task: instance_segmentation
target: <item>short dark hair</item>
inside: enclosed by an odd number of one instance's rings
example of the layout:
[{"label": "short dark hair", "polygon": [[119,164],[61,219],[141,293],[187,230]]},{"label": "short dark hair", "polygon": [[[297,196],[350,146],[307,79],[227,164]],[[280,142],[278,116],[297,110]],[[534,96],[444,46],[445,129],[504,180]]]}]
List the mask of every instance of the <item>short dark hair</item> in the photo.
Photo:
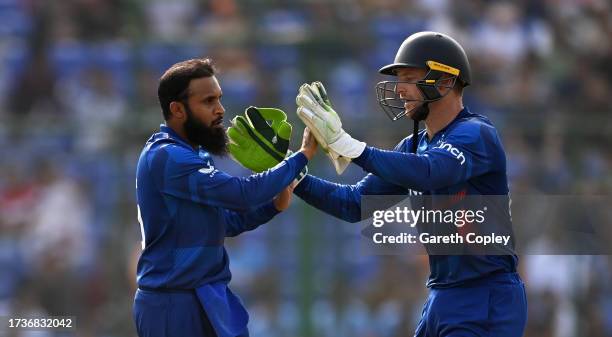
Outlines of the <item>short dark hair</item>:
[{"label": "short dark hair", "polygon": [[211,60],[207,58],[201,58],[197,59],[192,59],[180,62],[173,65],[162,75],[159,81],[158,92],[158,98],[163,112],[164,120],[168,120],[170,116],[170,103],[174,101],[180,101],[188,97],[188,89],[191,80],[206,77],[210,77],[215,75],[215,69]]}]

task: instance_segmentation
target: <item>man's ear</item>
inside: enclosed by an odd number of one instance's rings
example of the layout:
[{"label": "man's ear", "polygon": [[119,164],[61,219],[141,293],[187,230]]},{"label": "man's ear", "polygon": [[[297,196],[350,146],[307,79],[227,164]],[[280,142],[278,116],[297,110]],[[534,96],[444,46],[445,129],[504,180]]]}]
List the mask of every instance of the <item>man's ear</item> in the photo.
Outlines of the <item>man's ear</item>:
[{"label": "man's ear", "polygon": [[176,101],[172,101],[169,106],[171,114],[171,116],[179,120],[185,119],[186,117],[185,109],[183,103],[181,102]]},{"label": "man's ear", "polygon": [[445,87],[453,84],[454,77],[448,77],[440,80],[439,79],[438,85],[441,85],[437,87],[438,91],[440,92],[442,96],[444,96],[449,92],[453,90],[453,88],[451,88]]}]

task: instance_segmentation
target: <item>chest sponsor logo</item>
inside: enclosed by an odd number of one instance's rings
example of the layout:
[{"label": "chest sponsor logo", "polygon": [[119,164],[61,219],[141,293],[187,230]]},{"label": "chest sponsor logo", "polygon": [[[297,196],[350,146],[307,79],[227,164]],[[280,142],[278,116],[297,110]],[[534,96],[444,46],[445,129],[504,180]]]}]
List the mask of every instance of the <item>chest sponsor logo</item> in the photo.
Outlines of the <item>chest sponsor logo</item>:
[{"label": "chest sponsor logo", "polygon": [[441,141],[437,147],[435,148],[439,148],[449,152],[459,160],[461,165],[463,165],[464,164],[466,160],[464,155],[462,151],[459,150],[451,144],[444,141]]}]

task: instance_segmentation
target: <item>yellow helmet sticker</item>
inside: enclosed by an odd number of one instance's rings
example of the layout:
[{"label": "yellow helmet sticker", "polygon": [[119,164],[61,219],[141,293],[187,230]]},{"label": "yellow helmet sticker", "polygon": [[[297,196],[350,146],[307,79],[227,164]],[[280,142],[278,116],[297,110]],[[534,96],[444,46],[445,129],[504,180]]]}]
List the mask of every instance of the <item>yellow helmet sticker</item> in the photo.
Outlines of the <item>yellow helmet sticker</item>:
[{"label": "yellow helmet sticker", "polygon": [[429,68],[433,70],[441,71],[447,73],[457,76],[459,75],[460,71],[459,69],[450,66],[437,62],[429,60],[426,63]]}]

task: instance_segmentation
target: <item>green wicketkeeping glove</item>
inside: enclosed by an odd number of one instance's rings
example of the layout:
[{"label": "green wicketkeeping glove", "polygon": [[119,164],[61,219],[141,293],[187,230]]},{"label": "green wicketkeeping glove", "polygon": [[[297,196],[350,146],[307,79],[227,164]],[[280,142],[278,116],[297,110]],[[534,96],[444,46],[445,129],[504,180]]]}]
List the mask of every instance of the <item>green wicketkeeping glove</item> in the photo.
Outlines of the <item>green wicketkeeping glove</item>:
[{"label": "green wicketkeeping glove", "polygon": [[284,159],[287,154],[289,142],[292,130],[292,126],[286,120],[287,116],[282,110],[271,108],[259,108],[251,106],[245,110],[244,116],[237,116],[231,121],[232,126],[228,128],[227,134],[230,140],[229,149],[231,156],[238,162],[245,167],[255,172],[262,172],[276,165]]}]

